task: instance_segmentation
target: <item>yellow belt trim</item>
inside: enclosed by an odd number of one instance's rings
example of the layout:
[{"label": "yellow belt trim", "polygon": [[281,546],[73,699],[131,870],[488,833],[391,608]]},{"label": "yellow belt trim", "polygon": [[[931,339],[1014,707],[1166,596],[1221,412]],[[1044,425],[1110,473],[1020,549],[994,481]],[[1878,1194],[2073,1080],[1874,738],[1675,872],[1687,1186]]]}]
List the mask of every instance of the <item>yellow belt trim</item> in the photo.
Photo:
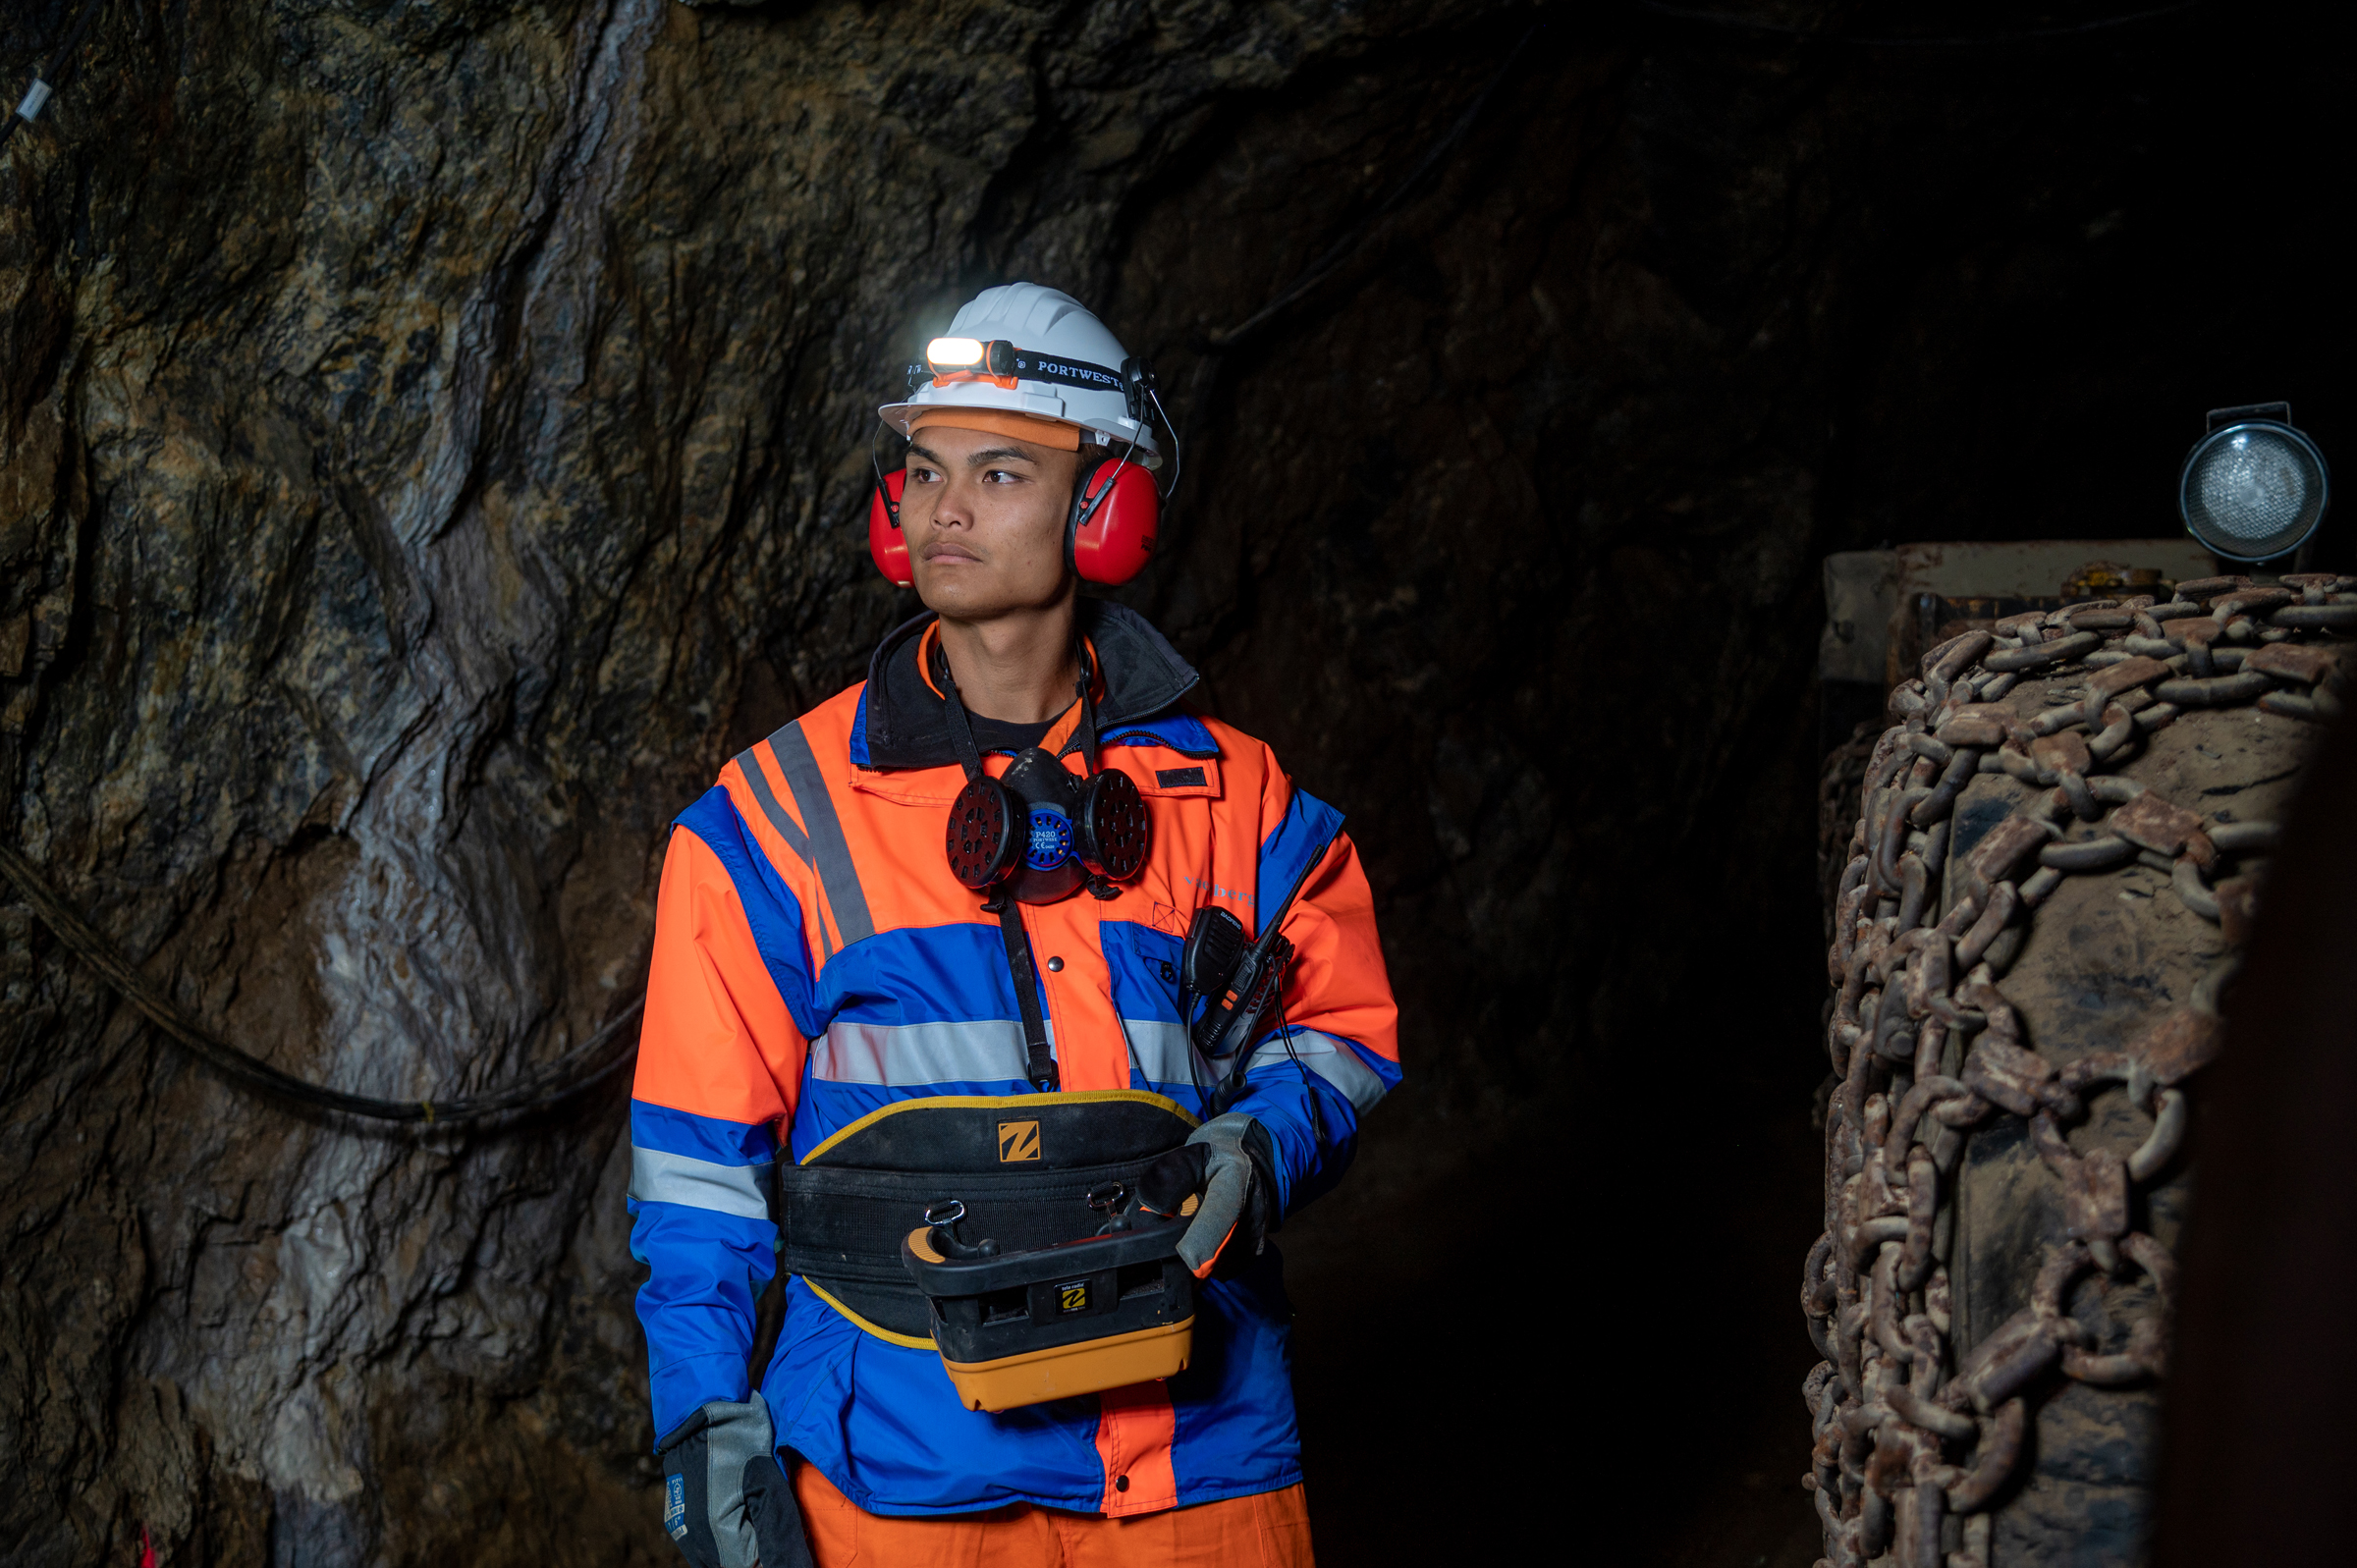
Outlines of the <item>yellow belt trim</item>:
[{"label": "yellow belt trim", "polygon": [[1190,1128],[1199,1124],[1197,1118],[1170,1098],[1142,1090],[1109,1090],[1018,1096],[934,1096],[895,1102],[861,1117],[817,1144],[796,1162],[805,1165],[849,1138],[889,1116],[929,1108],[1013,1109],[1025,1108],[1126,1102],[1146,1104],[1176,1114]]},{"label": "yellow belt trim", "polygon": [[805,1276],[797,1276],[822,1301],[861,1330],[897,1345],[914,1349],[937,1350],[936,1342],[931,1338],[902,1334],[877,1325],[855,1312]]}]

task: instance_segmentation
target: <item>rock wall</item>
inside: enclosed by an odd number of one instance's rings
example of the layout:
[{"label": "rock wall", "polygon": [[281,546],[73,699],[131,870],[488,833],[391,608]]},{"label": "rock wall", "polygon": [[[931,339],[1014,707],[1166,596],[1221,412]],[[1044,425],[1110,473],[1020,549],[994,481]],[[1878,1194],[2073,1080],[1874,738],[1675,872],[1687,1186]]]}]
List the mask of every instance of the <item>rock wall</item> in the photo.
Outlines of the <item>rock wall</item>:
[{"label": "rock wall", "polygon": [[[2344,405],[2295,348],[2317,262],[2288,239],[2271,287],[2152,328],[2232,246],[2169,214],[2174,182],[2233,163],[2194,123],[2221,101],[2205,38],[2173,27],[1923,64],[1751,28],[1507,3],[793,3],[696,11],[662,0],[190,0],[110,7],[53,109],[0,158],[0,828],[190,1010],[290,1072],[380,1096],[454,1095],[553,1059],[634,993],[665,825],[733,748],[857,676],[872,638],[904,612],[860,549],[870,412],[919,340],[979,284],[1020,275],[1073,289],[1160,366],[1190,465],[1162,564],[1128,593],[1204,665],[1213,700],[1351,813],[1383,901],[1413,1087],[1375,1120],[1354,1181],[1290,1229],[1317,1527],[1331,1561],[1407,1560],[1439,1543],[1564,1531],[1571,1499],[1464,1507],[1453,1496],[1557,1498],[1605,1430],[1684,1455],[1576,1527],[1633,1553],[1811,1539],[1788,1389],[1809,1362],[1784,1276],[1813,1229],[1807,1106],[1817,1020],[1808,682],[1819,552],[1904,534],[2147,532],[2177,446],[2207,403],[2287,393],[2326,441]],[[0,902],[0,1434],[10,1561],[130,1561],[144,1529],[167,1563],[657,1561],[618,1087],[503,1133],[357,1130],[258,1101],[188,1062],[12,902]],[[1641,1337],[1710,1364],[1707,1420],[1662,1399],[1661,1350],[1599,1357],[1591,1320],[1629,1259],[1688,1253],[1692,1266]],[[1566,1212],[1581,1222],[1514,1286],[1542,1348],[1434,1307]],[[0,60],[30,61],[65,31],[64,0],[0,17]],[[1473,1437],[1529,1423],[1534,1356],[1578,1409],[1503,1447]],[[2267,171],[2242,175],[2299,238],[2328,221]],[[1850,9],[1795,6],[1775,26],[1841,30]],[[1419,1453],[1433,1506],[1402,1507],[1401,1452]]]}]

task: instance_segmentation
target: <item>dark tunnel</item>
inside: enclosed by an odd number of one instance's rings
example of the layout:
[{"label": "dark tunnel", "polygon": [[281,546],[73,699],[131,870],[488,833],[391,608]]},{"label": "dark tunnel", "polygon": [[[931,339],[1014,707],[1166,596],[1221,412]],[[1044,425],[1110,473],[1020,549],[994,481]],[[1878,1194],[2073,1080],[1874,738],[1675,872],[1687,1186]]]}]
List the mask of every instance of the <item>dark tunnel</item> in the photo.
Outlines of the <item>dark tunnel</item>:
[{"label": "dark tunnel", "polygon": [[[48,106],[0,151],[0,838],[181,1009],[289,1075],[387,1099],[481,1093],[561,1058],[638,995],[667,826],[734,752],[863,676],[876,639],[917,608],[864,558],[872,410],[962,298],[1024,278],[1085,299],[1155,368],[1185,465],[1154,566],[1121,593],[1204,672],[1203,704],[1273,745],[1302,785],[1344,810],[1376,894],[1407,1077],[1369,1119],[1351,1175],[1283,1229],[1313,1537],[1330,1564],[1557,1560],[1804,1568],[1818,1557],[1797,1268],[1819,1229],[1826,921],[1818,866],[1820,560],[1888,542],[2172,535],[2176,469],[2210,407],[2282,398],[2328,455],[2354,451],[2341,249],[2352,56],[2339,12],[2178,4],[1536,6],[1516,0],[23,0],[0,15],[10,93],[91,13]],[[205,1066],[125,1001],[16,888],[0,884],[0,1560],[246,1564],[668,1562],[629,1247],[626,1078],[497,1126],[361,1127]],[[2323,536],[2321,568],[2357,570],[2347,531]]]}]

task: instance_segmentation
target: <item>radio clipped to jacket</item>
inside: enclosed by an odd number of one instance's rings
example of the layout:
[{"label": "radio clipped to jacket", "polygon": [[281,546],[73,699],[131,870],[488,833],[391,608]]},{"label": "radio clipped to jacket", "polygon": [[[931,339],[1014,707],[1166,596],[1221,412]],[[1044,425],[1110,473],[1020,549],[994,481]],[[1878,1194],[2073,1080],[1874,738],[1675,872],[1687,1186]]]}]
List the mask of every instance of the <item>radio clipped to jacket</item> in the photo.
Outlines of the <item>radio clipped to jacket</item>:
[{"label": "radio clipped to jacket", "polygon": [[[1272,921],[1259,942],[1247,942],[1241,922],[1225,908],[1206,906],[1195,912],[1181,954],[1182,1013],[1187,1017],[1191,1044],[1206,1058],[1216,1062],[1244,1051],[1273,1001],[1294,947]],[[1198,1014],[1193,1007],[1199,1000],[1203,1004]]]},{"label": "radio clipped to jacket", "polygon": [[1323,861],[1330,842],[1310,855],[1278,905],[1266,916],[1258,939],[1247,942],[1241,922],[1226,908],[1204,905],[1194,914],[1181,951],[1179,1012],[1194,1051],[1210,1063],[1230,1062],[1227,1074],[1209,1101],[1209,1114],[1223,1112],[1242,1092],[1253,1040],[1270,1008],[1278,1002],[1284,971],[1295,948],[1282,933],[1282,925],[1316,866]]}]

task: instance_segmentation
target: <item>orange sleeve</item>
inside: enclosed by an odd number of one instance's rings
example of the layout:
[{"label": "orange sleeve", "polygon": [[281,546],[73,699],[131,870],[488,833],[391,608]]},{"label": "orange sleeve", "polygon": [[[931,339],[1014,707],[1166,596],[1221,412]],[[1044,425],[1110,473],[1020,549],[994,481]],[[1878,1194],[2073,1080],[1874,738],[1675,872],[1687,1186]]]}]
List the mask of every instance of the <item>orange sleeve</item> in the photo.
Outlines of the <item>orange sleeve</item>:
[{"label": "orange sleeve", "polygon": [[800,917],[791,892],[743,860],[744,844],[708,844],[692,826],[682,825],[671,838],[661,880],[634,1100],[691,1114],[745,1125],[774,1123],[792,1118],[808,1045],[794,1016],[796,1001],[807,1014],[810,978]]},{"label": "orange sleeve", "polygon": [[1392,1067],[1387,1084],[1397,1081],[1398,1056],[1398,1013],[1377,933],[1371,891],[1352,840],[1344,834],[1338,834],[1286,918],[1284,932],[1295,949],[1285,976],[1282,996],[1287,1018],[1294,1027],[1318,1030],[1349,1042]]}]

